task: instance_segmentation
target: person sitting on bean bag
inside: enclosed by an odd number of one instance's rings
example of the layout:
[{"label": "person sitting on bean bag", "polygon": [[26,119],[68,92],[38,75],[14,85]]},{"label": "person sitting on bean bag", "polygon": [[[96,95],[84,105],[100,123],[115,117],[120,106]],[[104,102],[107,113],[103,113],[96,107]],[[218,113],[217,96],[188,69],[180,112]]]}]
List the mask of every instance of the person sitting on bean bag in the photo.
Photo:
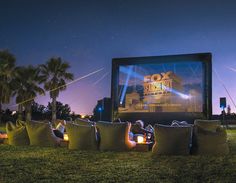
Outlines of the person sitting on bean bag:
[{"label": "person sitting on bean bag", "polygon": [[61,120],[53,131],[56,136],[62,139],[63,139],[65,130],[66,121],[64,119],[62,122]]},{"label": "person sitting on bean bag", "polygon": [[151,126],[152,125],[148,125],[149,129],[145,129],[144,126],[144,122],[142,120],[138,120],[132,125],[131,130],[131,131],[134,135],[135,137],[135,134],[144,134],[142,135],[149,137],[147,136],[151,137],[149,138],[151,141],[154,140],[153,132],[154,134],[153,130],[150,130]]}]

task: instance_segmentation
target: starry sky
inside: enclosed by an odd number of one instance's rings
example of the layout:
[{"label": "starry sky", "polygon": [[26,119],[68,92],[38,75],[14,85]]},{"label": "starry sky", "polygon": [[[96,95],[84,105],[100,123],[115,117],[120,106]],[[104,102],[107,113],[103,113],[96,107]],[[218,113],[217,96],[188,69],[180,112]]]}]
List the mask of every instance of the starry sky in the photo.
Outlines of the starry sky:
[{"label": "starry sky", "polygon": [[[222,83],[226,86],[232,98],[236,102],[236,17],[236,2],[230,0],[226,1],[202,0],[195,1],[191,0],[73,0],[0,0],[0,49],[8,49],[17,57],[17,65],[36,65],[44,63],[53,56],[60,56],[71,64],[70,71],[78,78],[103,67],[103,70],[89,77],[69,85],[67,90],[61,93],[58,100],[71,106],[72,111],[82,114],[91,114],[97,100],[106,97],[110,97],[111,79],[111,59],[118,57],[127,57],[150,56],[206,52],[213,52],[213,113],[220,113],[219,97],[227,97],[227,102],[231,107],[232,111],[236,111],[225,90]],[[36,101],[45,105],[50,100],[48,95],[42,97],[38,97]],[[13,101],[8,107],[15,108]]]}]

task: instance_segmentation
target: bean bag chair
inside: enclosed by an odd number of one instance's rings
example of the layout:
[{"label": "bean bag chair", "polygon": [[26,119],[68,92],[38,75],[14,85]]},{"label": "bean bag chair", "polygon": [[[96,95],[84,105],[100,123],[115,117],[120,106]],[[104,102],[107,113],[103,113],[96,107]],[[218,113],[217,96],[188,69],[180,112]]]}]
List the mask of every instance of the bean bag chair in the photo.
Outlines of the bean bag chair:
[{"label": "bean bag chair", "polygon": [[199,127],[207,131],[213,132],[217,132],[216,131],[220,126],[221,128],[221,121],[217,120],[204,120],[198,119],[194,121],[194,126]]},{"label": "bean bag chair", "polygon": [[78,118],[76,119],[75,119],[74,123],[80,125],[90,125],[88,126],[94,125],[94,122],[85,120]]},{"label": "bean bag chair", "polygon": [[227,134],[225,129],[220,126],[220,121],[214,120],[195,120],[194,124],[193,139],[193,143],[192,154],[201,155],[226,155],[229,153],[229,149],[227,141]]},{"label": "bean bag chair", "polygon": [[154,127],[154,131],[155,143],[152,149],[152,153],[154,156],[157,155],[188,155],[190,154],[191,136],[192,127],[190,126],[180,126],[182,127],[176,126],[168,126],[157,124]]},{"label": "bean bag chair", "polygon": [[29,137],[30,141],[30,145],[37,146],[47,147],[52,146],[52,147],[57,146],[60,144],[61,139],[55,136],[54,132],[53,134],[52,126],[50,122],[31,121],[26,123],[26,127]]},{"label": "bean bag chair", "polygon": [[25,121],[17,120],[16,123],[16,127],[21,127],[22,126],[26,127],[26,122]]},{"label": "bean bag chair", "polygon": [[97,150],[98,148],[97,140],[96,135],[96,130],[94,126],[82,125],[75,124],[68,122],[66,126],[66,130],[68,135],[69,143],[68,149],[88,150]]},{"label": "bean bag chair", "polygon": [[30,143],[28,135],[25,124],[23,121],[18,121],[16,122],[16,126],[11,122],[7,122],[6,125],[6,130],[8,138],[8,144],[10,145],[21,146],[25,146],[30,144]]},{"label": "bean bag chair", "polygon": [[131,123],[126,122],[118,123],[104,122],[100,121],[96,123],[97,131],[98,129],[99,143],[99,149],[102,151],[126,151],[131,149],[136,146],[136,142],[132,141],[129,140],[129,135],[131,124]]}]

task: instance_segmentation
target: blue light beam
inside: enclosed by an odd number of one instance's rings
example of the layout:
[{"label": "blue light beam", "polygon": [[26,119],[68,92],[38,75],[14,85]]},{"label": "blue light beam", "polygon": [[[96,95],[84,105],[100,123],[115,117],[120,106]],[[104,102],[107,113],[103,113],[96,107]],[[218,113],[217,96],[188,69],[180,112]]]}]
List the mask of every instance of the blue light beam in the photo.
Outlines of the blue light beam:
[{"label": "blue light beam", "polygon": [[[127,72],[127,76],[124,87],[122,93],[120,100],[120,104],[122,104],[127,90],[129,80],[133,69],[133,66],[129,66],[127,70],[129,70]],[[121,69],[122,71],[122,66]]]},{"label": "blue light beam", "polygon": [[184,99],[186,99],[186,100],[191,98],[191,96],[189,95],[187,95],[176,90],[172,88],[166,87],[168,86],[163,85],[162,87],[166,90],[179,96]]},{"label": "blue light beam", "polygon": [[128,69],[124,67],[120,67],[120,72],[124,73],[131,76],[128,77],[132,76],[130,77],[133,77],[137,79],[143,80],[144,76],[135,72],[132,70],[130,72],[130,67],[134,68],[133,67],[135,66],[129,66],[129,68]]}]

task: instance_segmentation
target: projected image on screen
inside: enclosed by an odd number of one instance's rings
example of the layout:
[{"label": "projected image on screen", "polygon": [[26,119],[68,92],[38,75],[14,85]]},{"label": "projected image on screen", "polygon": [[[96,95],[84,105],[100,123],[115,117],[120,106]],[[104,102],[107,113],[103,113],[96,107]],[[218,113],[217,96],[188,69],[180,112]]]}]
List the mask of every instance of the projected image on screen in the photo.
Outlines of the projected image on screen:
[{"label": "projected image on screen", "polygon": [[202,112],[203,100],[203,67],[201,62],[193,62],[189,61],[185,62],[162,64],[143,64],[120,66],[119,69],[119,77],[118,98],[119,104],[118,111],[119,113],[140,112]]}]

